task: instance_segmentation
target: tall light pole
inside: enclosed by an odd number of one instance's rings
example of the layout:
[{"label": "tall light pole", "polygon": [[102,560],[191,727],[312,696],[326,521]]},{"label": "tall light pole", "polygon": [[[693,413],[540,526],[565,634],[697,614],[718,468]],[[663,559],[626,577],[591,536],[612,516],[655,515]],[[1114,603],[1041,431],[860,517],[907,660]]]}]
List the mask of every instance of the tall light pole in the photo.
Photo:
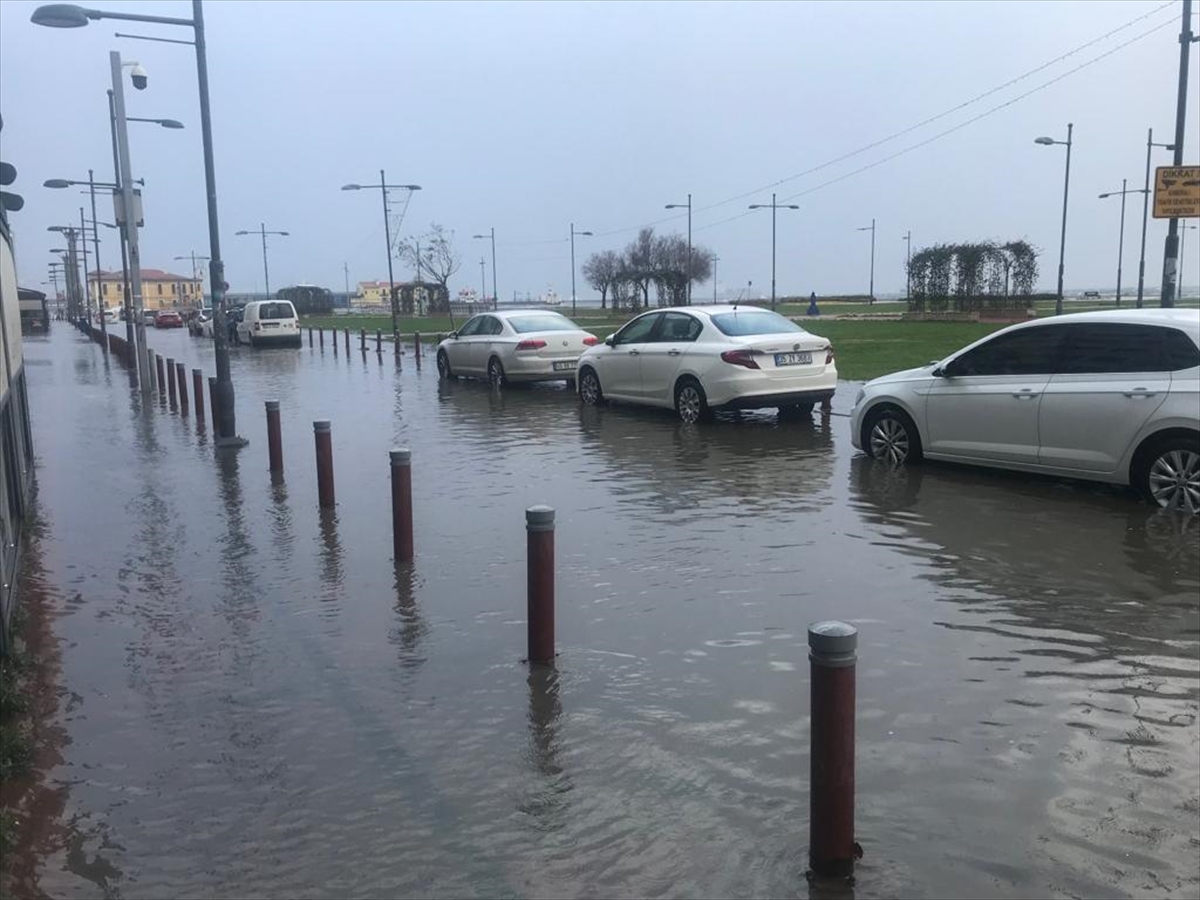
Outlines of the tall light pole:
[{"label": "tall light pole", "polygon": [[182,255],[173,257],[175,261],[191,260],[191,274],[193,279],[199,279],[201,283],[199,302],[199,307],[203,309],[203,273],[197,266],[197,260],[209,261],[209,257],[198,255],[193,251],[188,255],[184,256]]},{"label": "tall light pole", "polygon": [[858,231],[871,231],[870,259],[869,296],[869,305],[873,304],[874,298],[873,282],[874,276],[875,241],[876,233],[876,220],[873,218],[870,226],[861,227],[856,229]]},{"label": "tall light pole", "polygon": [[385,227],[385,235],[389,281],[389,292],[393,338],[397,342],[395,347],[399,348],[398,303],[395,293],[390,226],[388,190],[405,190],[410,200],[412,192],[421,190],[420,185],[411,184],[403,185],[390,185],[386,183],[385,170],[380,169],[380,181],[378,185],[369,185],[353,183],[341,186],[343,191],[370,189],[377,189],[381,191]]},{"label": "tall light pole", "polygon": [[1122,190],[1118,192],[1107,192],[1099,195],[1099,199],[1105,199],[1119,194],[1121,198],[1121,204],[1117,272],[1116,306],[1120,308],[1121,302],[1123,247],[1123,238],[1125,219],[1126,196],[1131,193],[1146,193],[1141,189],[1127,190],[1127,179],[1122,180]]},{"label": "tall light pole", "polygon": [[486,308],[486,264],[485,259],[481,256],[480,260],[481,280],[481,292],[480,296],[481,302],[484,304],[483,308]]},{"label": "tall light pole", "polygon": [[[498,310],[498,292],[496,282],[496,256],[495,229],[491,226],[490,231],[490,236],[492,256],[493,294],[494,308]],[[487,239],[489,235],[475,234],[472,239]]]},{"label": "tall light pole", "polygon": [[[217,445],[222,446],[243,446],[247,442],[236,435],[235,396],[231,378],[229,356],[224,326],[224,267],[221,257],[206,50],[202,0],[192,0],[192,19],[141,15],[88,9],[71,4],[51,4],[38,7],[31,16],[31,22],[51,27],[72,28],[86,26],[91,20],[110,19],[192,27],[196,54],[210,245],[210,280],[214,312],[214,335],[218,396],[218,428]],[[140,283],[139,261],[132,256],[137,229],[135,225],[127,234],[134,239],[130,241],[131,268],[138,283],[135,289],[135,300],[140,300],[137,294]],[[122,181],[126,212],[132,213],[131,187],[123,176]],[[118,100],[114,86],[114,107],[123,121],[124,117],[123,97]],[[144,329],[139,317],[137,327],[144,338]],[[127,160],[122,163],[123,170],[128,168]],[[109,58],[120,56],[114,52]],[[119,69],[115,81],[119,83]]]},{"label": "tall light pole", "polygon": [[[1191,0],[1182,0],[1182,23],[1180,37],[1180,57],[1173,159],[1174,166],[1182,166],[1185,135],[1186,108],[1190,45],[1195,38],[1191,29]],[[1168,225],[1168,233],[1165,240],[1161,298],[1161,307],[1166,308],[1174,305],[1178,261],[1180,257],[1179,218],[1170,218]]]},{"label": "tall light pole", "polygon": [[665,209],[687,208],[688,231],[688,248],[686,266],[687,287],[686,296],[686,304],[691,306],[692,264],[692,195],[688,192],[686,204],[679,204],[671,203],[665,205]]},{"label": "tall light pole", "polygon": [[1179,266],[1179,275],[1177,283],[1177,289],[1176,298],[1177,302],[1181,302],[1182,298],[1183,284],[1183,263],[1185,259],[1184,252],[1184,239],[1188,230],[1197,230],[1198,225],[1184,223],[1180,225]]},{"label": "tall light pole", "polygon": [[574,316],[576,312],[576,280],[575,257],[575,236],[592,236],[594,232],[588,231],[577,231],[572,223],[570,224],[571,264],[571,285],[572,315]]},{"label": "tall light pole", "polygon": [[719,261],[720,257],[714,254],[712,258],[713,268],[713,300],[714,306],[717,302],[717,264]]},{"label": "tall light pole", "polygon": [[77,320],[80,316],[80,306],[83,300],[78,278],[78,268],[79,264],[77,252],[76,235],[81,233],[73,226],[49,226],[47,230],[53,232],[58,232],[67,238],[67,248],[63,250],[52,250],[51,253],[59,253],[63,255],[65,281],[67,288],[69,307],[74,310],[74,316]]},{"label": "tall light pole", "polygon": [[800,209],[799,205],[777,203],[776,194],[773,192],[771,204],[752,204],[747,208],[751,209],[770,208],[772,212],[771,218],[772,224],[771,267],[772,274],[771,281],[771,309],[776,310],[776,218],[777,210],[782,208],[796,210]]},{"label": "tall light pole", "polygon": [[1056,315],[1061,315],[1063,311],[1064,287],[1065,241],[1067,219],[1069,184],[1070,162],[1073,139],[1073,124],[1068,122],[1067,141],[1059,141],[1047,136],[1042,136],[1035,139],[1035,143],[1048,146],[1061,145],[1066,147],[1066,154],[1061,232],[1060,243],[1060,259],[1058,269],[1056,304]]},{"label": "tall light pole", "polygon": [[1153,142],[1153,129],[1148,129],[1145,175],[1143,194],[1143,211],[1137,297],[1136,308],[1143,309],[1145,266],[1145,251],[1150,194],[1151,150],[1156,147],[1173,150],[1175,145]]},{"label": "tall light pole", "polygon": [[911,230],[909,230],[903,238],[906,243],[906,301],[911,299]]},{"label": "tall light pole", "polygon": [[267,235],[289,236],[289,232],[283,231],[267,230],[264,223],[260,223],[260,229],[256,230],[240,230],[234,233],[237,236],[250,235],[261,235],[264,272],[264,281],[265,289],[268,299],[270,298],[268,257],[267,248]]}]

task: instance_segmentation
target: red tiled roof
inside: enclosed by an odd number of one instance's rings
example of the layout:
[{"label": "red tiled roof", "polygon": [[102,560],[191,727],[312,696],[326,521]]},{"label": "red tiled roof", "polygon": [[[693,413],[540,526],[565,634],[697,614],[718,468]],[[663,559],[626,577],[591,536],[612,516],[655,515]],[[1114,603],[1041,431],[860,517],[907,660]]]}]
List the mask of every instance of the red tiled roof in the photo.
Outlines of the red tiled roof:
[{"label": "red tiled roof", "polygon": [[[193,276],[180,275],[157,269],[141,268],[141,276],[144,281],[197,282],[201,280]],[[120,281],[123,276],[122,272],[105,270],[98,273],[96,271],[90,272],[88,276],[89,280],[95,280],[98,276],[101,281]]]}]

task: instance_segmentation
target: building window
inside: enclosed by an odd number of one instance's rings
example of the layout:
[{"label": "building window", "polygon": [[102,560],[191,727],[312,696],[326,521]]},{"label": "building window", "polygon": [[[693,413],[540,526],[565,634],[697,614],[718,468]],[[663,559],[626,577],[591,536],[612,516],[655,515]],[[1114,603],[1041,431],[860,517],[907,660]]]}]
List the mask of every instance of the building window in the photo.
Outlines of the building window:
[{"label": "building window", "polygon": [[157,289],[157,294],[162,297],[163,291],[163,287],[161,282],[156,285]]}]

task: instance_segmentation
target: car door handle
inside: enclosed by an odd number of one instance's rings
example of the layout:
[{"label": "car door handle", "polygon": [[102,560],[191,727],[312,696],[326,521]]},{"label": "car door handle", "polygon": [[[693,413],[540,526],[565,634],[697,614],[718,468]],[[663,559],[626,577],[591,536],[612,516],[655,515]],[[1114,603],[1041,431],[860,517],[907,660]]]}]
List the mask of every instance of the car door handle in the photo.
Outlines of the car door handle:
[{"label": "car door handle", "polygon": [[1012,396],[1017,399],[1031,399],[1039,395],[1031,390],[1027,388],[1016,392],[1012,392]]},{"label": "car door handle", "polygon": [[1155,396],[1157,392],[1149,390],[1143,387],[1139,387],[1129,391],[1123,392],[1123,395],[1128,398],[1146,398]]},{"label": "car door handle", "polygon": [[672,349],[668,351],[668,356],[679,356],[681,351],[676,349]]},{"label": "car door handle", "polygon": [[628,351],[628,355],[635,356],[640,355],[640,351],[639,351],[635,349],[632,349]]}]

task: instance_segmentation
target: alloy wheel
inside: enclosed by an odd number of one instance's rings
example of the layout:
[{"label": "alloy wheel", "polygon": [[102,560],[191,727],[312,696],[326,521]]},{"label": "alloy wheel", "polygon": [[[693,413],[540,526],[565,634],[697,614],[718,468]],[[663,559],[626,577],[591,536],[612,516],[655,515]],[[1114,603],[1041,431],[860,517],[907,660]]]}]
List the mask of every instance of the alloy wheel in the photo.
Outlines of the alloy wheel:
[{"label": "alloy wheel", "polygon": [[885,416],[877,421],[871,430],[870,437],[871,453],[875,458],[884,460],[893,465],[901,465],[907,460],[909,453],[909,434],[903,423],[890,416]]},{"label": "alloy wheel", "polygon": [[504,383],[504,374],[502,365],[497,358],[492,358],[489,363],[488,368],[488,377],[491,384],[498,387]]},{"label": "alloy wheel", "polygon": [[694,424],[700,419],[703,406],[703,401],[697,388],[691,384],[687,384],[680,388],[677,399],[677,409],[681,420],[687,424]]},{"label": "alloy wheel", "polygon": [[584,403],[590,405],[594,405],[598,403],[600,396],[600,387],[597,376],[590,370],[584,373],[580,381],[580,396]]},{"label": "alloy wheel", "polygon": [[444,351],[439,351],[437,355],[437,367],[439,374],[442,378],[448,378],[450,374],[450,368],[447,355]]},{"label": "alloy wheel", "polygon": [[1193,514],[1200,513],[1200,453],[1186,449],[1173,449],[1160,454],[1151,466],[1148,477],[1151,496],[1158,506],[1170,509],[1181,509]]}]

